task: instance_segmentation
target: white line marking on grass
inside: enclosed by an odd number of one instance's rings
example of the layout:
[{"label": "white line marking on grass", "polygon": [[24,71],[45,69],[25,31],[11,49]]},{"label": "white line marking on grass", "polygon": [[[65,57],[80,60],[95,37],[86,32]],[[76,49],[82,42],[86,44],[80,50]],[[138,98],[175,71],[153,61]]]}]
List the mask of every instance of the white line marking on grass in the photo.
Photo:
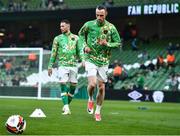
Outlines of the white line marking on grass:
[{"label": "white line marking on grass", "polygon": [[111,115],[117,115],[121,113],[118,112],[110,112]]}]

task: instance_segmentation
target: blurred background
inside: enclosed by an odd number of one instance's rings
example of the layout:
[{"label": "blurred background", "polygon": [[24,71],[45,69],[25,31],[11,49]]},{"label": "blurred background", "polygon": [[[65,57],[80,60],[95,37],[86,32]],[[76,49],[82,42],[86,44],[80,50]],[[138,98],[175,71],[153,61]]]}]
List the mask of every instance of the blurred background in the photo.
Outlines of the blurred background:
[{"label": "blurred background", "polygon": [[[138,91],[141,95],[137,99],[144,101],[153,101],[152,95],[154,91],[162,91],[165,95],[164,101],[171,102],[180,102],[180,49],[179,45],[180,41],[180,1],[178,0],[92,0],[0,0],[0,48],[43,48],[43,53],[42,72],[39,74],[40,58],[38,51],[1,51],[0,49],[0,96],[4,97],[8,96],[37,97],[38,91],[39,79],[42,83],[41,90],[41,97],[50,98],[60,98],[60,93],[58,81],[55,74],[51,79],[47,75],[47,69],[53,38],[60,33],[59,24],[62,19],[69,19],[71,23],[71,31],[76,34],[84,23],[89,20],[95,19],[95,7],[100,4],[105,5],[108,9],[108,15],[107,20],[115,25],[122,39],[122,48],[112,50],[112,57],[108,74],[108,81],[106,85],[106,99],[127,100],[133,99],[127,95],[134,91]],[[78,77],[79,81],[75,98],[87,98],[86,88],[87,84],[86,76],[83,68],[80,68]],[[55,67],[54,74],[56,69]]]}]

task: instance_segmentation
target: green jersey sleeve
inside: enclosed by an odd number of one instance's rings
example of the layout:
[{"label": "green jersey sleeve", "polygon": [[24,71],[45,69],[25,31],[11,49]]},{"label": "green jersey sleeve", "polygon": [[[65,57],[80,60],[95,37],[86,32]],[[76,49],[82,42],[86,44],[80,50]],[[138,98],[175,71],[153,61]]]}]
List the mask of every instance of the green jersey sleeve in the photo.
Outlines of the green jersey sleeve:
[{"label": "green jersey sleeve", "polygon": [[121,40],[118,32],[114,25],[113,25],[111,29],[111,41],[107,43],[109,44],[105,45],[108,47],[119,47],[121,43]]},{"label": "green jersey sleeve", "polygon": [[58,52],[58,40],[57,42],[58,38],[56,36],[53,41],[51,54],[50,59],[48,66],[48,69],[51,69],[56,60],[56,59]]},{"label": "green jersey sleeve", "polygon": [[80,30],[78,34],[79,34],[79,44],[82,46],[80,47],[84,47],[88,44],[86,44],[86,39],[88,31],[88,23],[85,23]]},{"label": "green jersey sleeve", "polygon": [[77,45],[77,56],[79,57],[80,61],[84,61],[85,57],[84,59],[84,44],[82,44],[80,38],[78,38]]}]

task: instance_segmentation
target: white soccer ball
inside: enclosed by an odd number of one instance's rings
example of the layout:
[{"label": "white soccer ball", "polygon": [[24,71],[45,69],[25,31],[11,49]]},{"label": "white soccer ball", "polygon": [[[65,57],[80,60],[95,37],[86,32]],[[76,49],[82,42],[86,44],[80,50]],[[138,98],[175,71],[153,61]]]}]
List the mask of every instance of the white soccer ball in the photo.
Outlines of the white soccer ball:
[{"label": "white soccer ball", "polygon": [[26,122],[23,118],[22,116],[18,115],[13,115],[9,117],[5,124],[5,126],[8,132],[14,134],[21,134],[25,131],[26,127]]}]

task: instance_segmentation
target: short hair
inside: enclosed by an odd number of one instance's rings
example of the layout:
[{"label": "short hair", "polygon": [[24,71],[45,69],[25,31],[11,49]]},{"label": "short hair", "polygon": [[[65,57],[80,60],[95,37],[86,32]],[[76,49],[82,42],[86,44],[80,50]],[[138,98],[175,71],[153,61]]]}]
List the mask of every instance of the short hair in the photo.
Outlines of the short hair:
[{"label": "short hair", "polygon": [[62,22],[70,25],[70,21],[68,19],[65,19],[61,20],[61,22],[62,24]]},{"label": "short hair", "polygon": [[107,11],[107,8],[103,5],[99,5],[95,8],[99,10],[105,9],[103,10]]}]

